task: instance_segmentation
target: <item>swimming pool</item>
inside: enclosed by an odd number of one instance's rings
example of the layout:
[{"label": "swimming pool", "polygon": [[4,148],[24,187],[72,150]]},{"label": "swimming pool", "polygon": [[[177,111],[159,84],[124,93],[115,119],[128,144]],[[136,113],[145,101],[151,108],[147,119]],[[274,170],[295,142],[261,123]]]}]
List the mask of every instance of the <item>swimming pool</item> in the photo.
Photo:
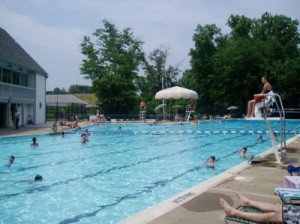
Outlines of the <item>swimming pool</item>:
[{"label": "swimming pool", "polygon": [[[236,120],[238,121],[204,122],[199,125],[178,125],[174,124],[152,126],[146,125],[102,125],[88,127],[92,134],[87,145],[80,144],[80,131],[67,133],[65,137],[44,135],[37,136],[39,147],[29,147],[31,136],[11,138],[1,138],[1,163],[6,164],[9,156],[13,155],[17,158],[11,168],[2,168],[0,172],[0,223],[115,223],[187,189],[244,161],[236,152],[241,147],[248,146],[248,155],[256,155],[271,147],[266,126],[263,121],[254,121]],[[206,168],[203,163],[211,155],[215,155],[218,159],[216,169]],[[287,121],[287,136],[295,135],[290,133],[300,122],[296,121]],[[38,174],[43,175],[44,181],[34,184],[28,184],[27,180]],[[266,141],[256,143],[256,136],[261,133]],[[273,121],[274,130],[279,131],[279,125],[278,121]]]}]

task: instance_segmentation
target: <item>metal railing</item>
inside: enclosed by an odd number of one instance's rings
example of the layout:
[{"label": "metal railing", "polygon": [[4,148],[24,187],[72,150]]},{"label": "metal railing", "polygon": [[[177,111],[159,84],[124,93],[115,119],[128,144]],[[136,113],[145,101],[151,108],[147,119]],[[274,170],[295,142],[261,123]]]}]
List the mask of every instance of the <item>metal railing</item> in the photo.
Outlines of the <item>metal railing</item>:
[{"label": "metal railing", "polygon": [[[272,98],[274,104],[275,104],[276,108],[275,108],[279,115],[278,119],[280,122],[280,147],[278,151],[277,144],[277,138],[275,133],[270,122],[270,118],[268,115],[267,108],[270,110],[265,104],[262,109],[263,109],[264,118],[266,122],[266,124],[269,130],[273,148],[277,163],[281,162],[285,159],[286,155],[286,125],[285,114],[285,110],[282,103],[282,100],[279,94],[275,93],[273,93]],[[261,95],[266,97],[271,96],[268,94],[261,94]]]}]

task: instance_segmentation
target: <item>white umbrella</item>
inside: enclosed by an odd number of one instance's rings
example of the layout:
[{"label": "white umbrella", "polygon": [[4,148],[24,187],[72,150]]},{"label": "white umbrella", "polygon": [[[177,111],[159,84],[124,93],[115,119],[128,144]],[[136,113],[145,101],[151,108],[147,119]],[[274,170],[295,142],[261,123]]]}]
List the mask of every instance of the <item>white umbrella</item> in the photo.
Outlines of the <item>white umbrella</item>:
[{"label": "white umbrella", "polygon": [[87,108],[98,108],[100,106],[92,104],[88,104],[84,107]]},{"label": "white umbrella", "polygon": [[236,106],[231,106],[226,109],[228,110],[237,110],[239,108]]},{"label": "white umbrella", "polygon": [[198,99],[198,95],[195,91],[191,90],[181,87],[176,86],[174,87],[168,88],[160,91],[156,93],[155,98],[156,99]]},{"label": "white umbrella", "polygon": [[185,106],[179,105],[176,105],[172,106],[172,108],[183,108]]},{"label": "white umbrella", "polygon": [[156,111],[161,108],[165,106],[167,104],[161,104],[159,105],[154,108],[154,111]]}]

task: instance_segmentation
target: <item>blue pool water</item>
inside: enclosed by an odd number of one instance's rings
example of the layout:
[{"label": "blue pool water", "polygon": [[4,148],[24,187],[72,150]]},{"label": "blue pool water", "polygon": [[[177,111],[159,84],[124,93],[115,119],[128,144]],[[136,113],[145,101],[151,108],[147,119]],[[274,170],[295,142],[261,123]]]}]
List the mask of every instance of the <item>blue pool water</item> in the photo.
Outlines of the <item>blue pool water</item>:
[{"label": "blue pool water", "polygon": [[[86,146],[80,143],[80,131],[73,131],[63,136],[37,135],[38,147],[29,147],[32,136],[0,139],[1,146],[0,159],[2,166],[0,172],[0,223],[106,223],[115,223],[191,187],[240,163],[245,160],[237,155],[236,151],[244,146],[248,146],[248,155],[256,155],[272,147],[264,121],[254,121],[236,120],[238,121],[204,122],[199,125],[180,125],[176,124],[152,126],[146,125],[102,125],[89,127],[91,135]],[[205,168],[204,161],[211,155],[215,155],[217,159],[217,165],[215,169]],[[296,121],[287,121],[287,137],[295,135],[290,133],[300,122]],[[27,180],[31,179],[38,174],[43,175],[44,181],[33,184],[28,184]],[[4,167],[10,155],[14,155],[16,159],[11,168]],[[266,141],[258,143],[255,139],[260,132]],[[279,122],[272,122],[275,131],[279,132]]]}]

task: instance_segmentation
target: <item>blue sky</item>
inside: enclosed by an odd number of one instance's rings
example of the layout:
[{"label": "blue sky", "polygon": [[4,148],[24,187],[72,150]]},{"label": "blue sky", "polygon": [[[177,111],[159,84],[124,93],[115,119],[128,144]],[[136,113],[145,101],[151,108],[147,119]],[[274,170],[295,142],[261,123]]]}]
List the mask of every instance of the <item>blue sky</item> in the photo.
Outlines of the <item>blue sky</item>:
[{"label": "blue sky", "polygon": [[163,45],[169,47],[169,54],[168,63],[172,65],[178,65],[182,71],[189,67],[189,51],[193,46],[192,36],[197,25],[216,24],[225,33],[230,32],[225,22],[231,14],[245,15],[250,18],[259,18],[265,11],[274,14],[282,14],[300,21],[300,0],[294,0],[176,0],[61,0],[0,0],[0,25],[50,74],[47,83],[47,91],[57,87],[68,89],[70,85],[75,84],[90,85],[90,80],[84,80],[79,70],[83,56],[80,52],[80,44],[84,35],[91,35],[97,28],[101,27],[104,19],[108,20],[116,25],[119,30],[128,27],[132,28],[135,37],[144,42],[143,49],[147,53]]}]

